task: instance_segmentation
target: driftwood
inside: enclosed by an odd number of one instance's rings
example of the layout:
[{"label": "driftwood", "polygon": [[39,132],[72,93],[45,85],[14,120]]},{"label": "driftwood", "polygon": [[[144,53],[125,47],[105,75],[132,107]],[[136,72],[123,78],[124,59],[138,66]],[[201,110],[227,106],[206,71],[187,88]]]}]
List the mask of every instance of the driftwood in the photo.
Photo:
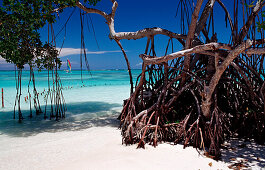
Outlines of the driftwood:
[{"label": "driftwood", "polygon": [[[124,145],[138,143],[138,147],[144,147],[145,143],[149,143],[155,146],[160,142],[165,141],[177,143],[183,143],[185,147],[191,145],[197,148],[208,148],[208,152],[218,158],[220,154],[220,146],[226,138],[233,136],[253,138],[258,142],[264,144],[265,136],[265,108],[264,97],[265,89],[263,64],[265,52],[263,30],[257,35],[255,27],[255,18],[259,16],[265,3],[264,1],[258,0],[253,8],[247,8],[238,1],[228,2],[234,4],[233,16],[221,0],[208,0],[204,7],[201,0],[197,0],[187,32],[187,35],[179,34],[160,28],[147,28],[134,32],[115,32],[114,25],[114,19],[118,4],[115,0],[110,14],[99,10],[86,7],[79,2],[75,5],[87,13],[95,13],[104,17],[110,31],[109,37],[117,42],[123,53],[129,70],[131,87],[131,95],[129,99],[125,100],[123,109],[119,117]],[[146,51],[139,56],[143,59],[142,72],[138,78],[134,88],[131,75],[129,61],[120,41],[124,39],[138,39],[147,37]],[[214,32],[214,22],[213,9],[215,5],[220,5],[223,9],[231,29],[231,42],[227,44],[218,42],[218,33]],[[154,42],[154,37],[159,34],[169,37],[165,55],[160,57],[156,56]],[[184,49],[167,55],[171,41],[173,50],[173,43],[172,39],[176,39]],[[243,27],[238,29],[238,9],[241,4],[244,11],[249,11],[243,14]],[[187,8],[186,5],[179,8]],[[259,41],[256,37],[260,37]]]}]

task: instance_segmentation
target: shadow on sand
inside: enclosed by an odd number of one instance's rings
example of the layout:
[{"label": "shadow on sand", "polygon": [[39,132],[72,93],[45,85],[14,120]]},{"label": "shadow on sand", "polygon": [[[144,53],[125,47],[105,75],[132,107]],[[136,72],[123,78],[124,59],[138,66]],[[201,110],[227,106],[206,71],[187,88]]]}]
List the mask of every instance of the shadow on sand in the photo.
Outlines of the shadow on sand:
[{"label": "shadow on sand", "polygon": [[265,167],[265,146],[263,145],[259,145],[252,141],[241,139],[231,139],[225,144],[222,150],[222,160],[225,162],[229,163],[230,165],[229,167],[232,169],[252,169],[251,166],[256,165],[260,167]]},{"label": "shadow on sand", "polygon": [[32,118],[27,117],[26,115],[29,115],[29,110],[23,110],[24,119],[22,123],[18,123],[18,121],[13,119],[13,111],[3,112],[0,115],[0,135],[4,134],[5,135],[13,136],[18,137],[25,137],[40,134],[38,133],[48,132],[71,131],[81,130],[92,127],[103,126],[119,127],[119,122],[117,119],[119,113],[121,109],[121,105],[116,103],[94,102],[81,102],[79,103],[75,103],[67,104],[66,118],[60,121],[50,120],[49,119],[45,120],[43,118],[43,114],[41,114]]}]

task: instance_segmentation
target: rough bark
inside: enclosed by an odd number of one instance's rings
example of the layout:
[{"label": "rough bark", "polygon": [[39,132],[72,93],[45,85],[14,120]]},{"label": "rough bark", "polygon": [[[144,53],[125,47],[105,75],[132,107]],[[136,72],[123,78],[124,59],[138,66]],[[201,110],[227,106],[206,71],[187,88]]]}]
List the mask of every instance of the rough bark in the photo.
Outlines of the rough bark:
[{"label": "rough bark", "polygon": [[[196,26],[199,15],[199,14],[203,0],[198,0],[196,6],[192,15],[191,24],[190,22],[188,34],[186,39],[185,48],[185,49],[189,49],[192,45],[192,40],[194,39]],[[185,58],[184,63],[184,70],[185,70],[189,71],[190,63],[191,58],[190,57],[188,54]],[[185,78],[185,75],[184,76]],[[185,79],[184,80],[185,82]]]},{"label": "rough bark", "polygon": [[192,48],[179,51],[165,56],[157,57],[154,58],[145,54],[140,55],[140,56],[146,64],[150,65],[151,64],[159,64],[171,60],[175,59],[179,57],[185,57],[191,54],[195,53],[199,53],[205,51],[211,50],[215,50],[222,49],[231,50],[231,46],[227,45],[228,44],[214,43],[208,43],[210,44],[199,45]]},{"label": "rough bark", "polygon": [[198,34],[203,30],[206,24],[206,22],[209,16],[210,12],[211,11],[212,11],[215,1],[216,0],[208,0],[207,4],[206,4],[199,20],[196,27],[195,33]]}]

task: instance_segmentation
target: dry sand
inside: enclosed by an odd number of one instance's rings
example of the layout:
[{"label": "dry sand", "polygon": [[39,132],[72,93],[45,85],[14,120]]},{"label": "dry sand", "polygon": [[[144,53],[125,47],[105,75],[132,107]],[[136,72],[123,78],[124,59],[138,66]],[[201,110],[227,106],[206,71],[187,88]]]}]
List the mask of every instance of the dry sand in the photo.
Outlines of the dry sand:
[{"label": "dry sand", "polygon": [[[226,169],[227,165],[222,162],[217,162],[208,158],[201,157],[196,150],[192,148],[183,149],[181,145],[174,146],[167,144],[159,145],[156,149],[148,145],[145,150],[143,149],[136,149],[136,145],[130,146],[125,146],[121,144],[121,140],[120,131],[113,127],[95,127],[84,130],[71,132],[43,133],[35,136],[9,139],[1,142],[0,151],[0,169],[83,169],[161,169]],[[212,163],[212,168],[207,164]]]},{"label": "dry sand", "polygon": [[[75,130],[66,131],[44,132],[29,136],[24,137],[0,135],[0,169],[5,170],[12,169],[16,170],[25,169],[41,169],[45,170],[50,169],[90,169],[92,170],[97,169],[101,170],[106,169],[111,169],[116,170],[120,169],[145,170],[143,169],[152,170],[162,170],[183,169],[187,170],[192,169],[200,169],[204,170],[209,169],[228,169],[228,165],[232,164],[221,161],[216,161],[199,154],[194,148],[190,147],[183,149],[182,145],[161,144],[155,148],[146,144],[146,149],[136,149],[136,145],[127,146],[122,145],[120,131],[113,125],[107,123],[103,125],[99,123],[99,126]],[[259,162],[253,163],[251,169],[261,169],[265,166],[264,153],[264,147],[259,147],[257,153],[260,154]],[[224,154],[227,162],[231,156],[237,157],[231,154],[228,149]],[[227,147],[231,147],[227,143]]]}]

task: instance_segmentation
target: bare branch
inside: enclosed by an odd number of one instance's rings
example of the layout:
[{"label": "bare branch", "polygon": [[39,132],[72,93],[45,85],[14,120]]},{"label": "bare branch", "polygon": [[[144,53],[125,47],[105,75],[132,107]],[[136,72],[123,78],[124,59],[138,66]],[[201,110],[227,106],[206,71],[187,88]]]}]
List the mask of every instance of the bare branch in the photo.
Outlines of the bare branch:
[{"label": "bare branch", "polygon": [[185,35],[177,34],[162,28],[155,27],[153,28],[147,28],[134,32],[119,32],[114,34],[109,38],[124,39],[141,39],[141,38],[154,36],[158,34],[165,35],[171,38],[176,38],[176,39],[180,38],[181,39],[185,39],[186,37]]},{"label": "bare branch", "polygon": [[114,24],[114,18],[116,10],[118,6],[118,5],[117,1],[113,1],[113,4],[111,13],[109,14],[106,13],[97,9],[92,8],[88,8],[83,5],[79,2],[76,3],[77,7],[83,10],[88,13],[93,13],[98,14],[102,16],[106,19],[110,32],[110,33],[109,37],[112,39],[118,39],[116,40],[126,39],[130,40],[131,39],[140,39],[146,37],[154,36],[158,34],[164,35],[169,37],[171,38],[182,39],[186,39],[186,36],[181,34],[174,33],[168,30],[156,27],[152,28],[147,28],[134,32],[120,32],[116,33],[115,31]]},{"label": "bare branch", "polygon": [[200,18],[198,23],[196,27],[195,33],[198,34],[204,29],[206,21],[207,21],[209,14],[213,7],[215,2],[215,0],[208,0],[207,4],[205,6]]},{"label": "bare branch", "polygon": [[246,52],[245,50],[245,54],[247,54],[249,56],[255,54],[260,55],[265,54],[265,48],[249,48]]},{"label": "bare branch", "polygon": [[203,0],[198,0],[196,6],[192,15],[192,19],[190,24],[189,26],[189,30],[186,40],[185,49],[187,49],[191,47],[191,43],[194,38],[194,35],[196,27],[197,21],[199,14],[200,10]]},{"label": "bare branch", "polygon": [[[196,27],[199,14],[203,0],[198,0],[196,6],[192,15],[191,23],[190,23],[189,27],[189,31],[186,39],[185,48],[186,49],[190,48],[192,44],[192,39],[193,41],[194,37]],[[190,62],[191,58],[190,56],[186,56],[185,60],[184,61],[184,70],[188,71],[190,67]],[[183,81],[185,81],[185,76],[186,78],[185,74],[184,77]]]},{"label": "bare branch", "polygon": [[186,56],[195,53],[199,53],[203,51],[211,50],[215,50],[222,49],[230,50],[232,49],[230,45],[219,43],[208,43],[210,44],[199,45],[192,48],[176,52],[165,56],[153,58],[150,56],[143,54],[140,55],[140,56],[143,60],[145,64],[149,65],[150,64],[159,64],[163,62],[166,62],[170,60],[177,59],[175,58]]},{"label": "bare branch", "polygon": [[102,16],[107,20],[109,19],[108,14],[107,14],[104,12],[100,10],[92,8],[88,8],[84,6],[81,2],[77,2],[76,4],[78,8],[79,8],[88,13],[94,13],[98,14]]},{"label": "bare branch", "polygon": [[[257,55],[261,55],[265,54],[265,48],[248,48],[248,49],[242,52],[243,53],[249,56],[254,55],[254,54]],[[200,51],[202,52],[197,52],[197,53],[210,56],[214,56],[218,54],[218,56],[222,57],[223,56],[218,53],[209,51]],[[221,52],[220,50],[219,52]],[[223,50],[222,52],[224,52]]]},{"label": "bare branch", "polygon": [[240,29],[241,31],[239,35],[239,42],[242,42],[247,34],[247,33],[255,18],[258,13],[262,8],[265,4],[265,1],[261,0],[258,0],[251,14],[248,18],[246,24]]},{"label": "bare branch", "polygon": [[118,3],[117,2],[113,0],[112,2],[113,2],[112,10],[111,15],[112,18],[116,17],[115,16],[116,10],[118,6]]}]

